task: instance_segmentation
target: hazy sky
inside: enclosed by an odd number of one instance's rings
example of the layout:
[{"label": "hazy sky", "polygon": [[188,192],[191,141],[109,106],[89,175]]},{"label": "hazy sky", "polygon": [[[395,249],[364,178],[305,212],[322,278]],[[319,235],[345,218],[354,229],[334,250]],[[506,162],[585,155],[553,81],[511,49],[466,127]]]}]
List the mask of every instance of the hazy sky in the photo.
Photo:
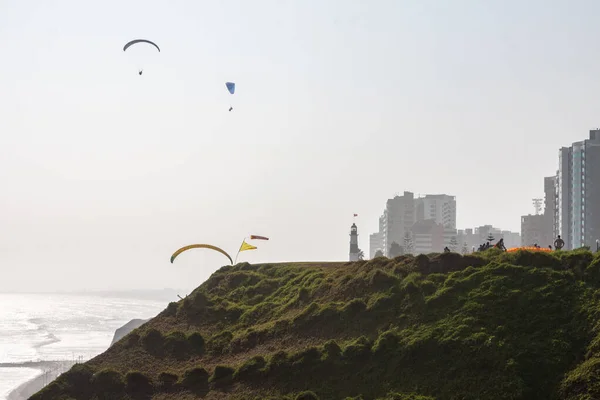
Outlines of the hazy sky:
[{"label": "hazy sky", "polygon": [[[459,228],[488,224],[520,231],[520,215],[532,212],[531,198],[543,196],[543,177],[555,173],[559,148],[588,137],[588,130],[600,125],[600,24],[600,1],[503,0],[491,1],[359,0],[98,1],[0,0],[0,290],[163,288],[194,288],[226,261],[218,252],[189,251],[171,265],[168,258],[178,247],[192,243],[213,243],[234,254],[245,235],[269,235],[270,242],[257,242],[258,251],[241,253],[240,260],[257,261],[310,260],[345,260],[348,256],[348,235],[353,213],[359,213],[360,247],[368,253],[368,234],[375,231],[387,198],[408,189],[416,194],[445,193],[457,196]],[[124,43],[135,38],[151,38],[161,47],[161,54],[142,44],[129,54],[122,51]],[[223,82],[237,82],[236,96],[229,95]]]}]

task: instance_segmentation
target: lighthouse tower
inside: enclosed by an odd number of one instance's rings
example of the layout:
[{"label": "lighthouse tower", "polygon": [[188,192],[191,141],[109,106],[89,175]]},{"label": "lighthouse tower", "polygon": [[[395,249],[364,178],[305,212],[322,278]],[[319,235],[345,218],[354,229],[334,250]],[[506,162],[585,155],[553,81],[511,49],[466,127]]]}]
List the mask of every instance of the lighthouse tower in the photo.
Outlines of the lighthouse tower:
[{"label": "lighthouse tower", "polygon": [[351,227],[350,238],[350,243],[349,260],[352,261],[358,261],[359,259],[358,235],[357,231],[357,227],[355,223],[353,223]]}]

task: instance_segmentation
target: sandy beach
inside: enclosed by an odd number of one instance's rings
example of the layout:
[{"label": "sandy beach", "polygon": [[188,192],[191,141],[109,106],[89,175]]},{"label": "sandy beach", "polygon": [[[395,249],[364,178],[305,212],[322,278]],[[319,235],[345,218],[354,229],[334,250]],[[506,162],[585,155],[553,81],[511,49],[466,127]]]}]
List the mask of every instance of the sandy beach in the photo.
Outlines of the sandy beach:
[{"label": "sandy beach", "polygon": [[0,366],[7,367],[19,367],[34,368],[39,370],[39,375],[27,382],[22,384],[8,395],[7,400],[26,400],[55,379],[62,373],[68,370],[74,363],[71,361],[44,361],[40,362],[31,362],[19,364],[5,364]]}]

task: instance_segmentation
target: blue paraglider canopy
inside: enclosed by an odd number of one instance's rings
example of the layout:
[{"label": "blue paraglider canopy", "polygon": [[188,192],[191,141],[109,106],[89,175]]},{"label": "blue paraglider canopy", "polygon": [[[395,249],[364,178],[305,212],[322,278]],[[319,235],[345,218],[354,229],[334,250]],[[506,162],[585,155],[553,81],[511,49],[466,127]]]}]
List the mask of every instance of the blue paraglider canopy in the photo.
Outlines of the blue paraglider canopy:
[{"label": "blue paraglider canopy", "polygon": [[235,90],[235,83],[231,82],[226,82],[226,86],[228,90],[231,94],[234,94]]}]

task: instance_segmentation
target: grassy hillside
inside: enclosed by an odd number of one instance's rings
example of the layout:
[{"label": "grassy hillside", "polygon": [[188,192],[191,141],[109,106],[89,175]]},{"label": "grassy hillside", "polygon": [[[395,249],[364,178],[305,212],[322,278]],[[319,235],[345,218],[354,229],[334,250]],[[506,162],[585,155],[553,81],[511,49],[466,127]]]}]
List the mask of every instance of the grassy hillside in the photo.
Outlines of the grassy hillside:
[{"label": "grassy hillside", "polygon": [[121,340],[100,356],[74,368],[31,399],[51,399],[255,399],[330,399],[441,400],[476,399],[579,400],[600,398],[600,258],[588,252],[536,253],[501,253],[493,249],[479,255],[461,256],[454,253],[345,263],[240,264],[221,268],[183,301],[169,304],[162,313]]}]

